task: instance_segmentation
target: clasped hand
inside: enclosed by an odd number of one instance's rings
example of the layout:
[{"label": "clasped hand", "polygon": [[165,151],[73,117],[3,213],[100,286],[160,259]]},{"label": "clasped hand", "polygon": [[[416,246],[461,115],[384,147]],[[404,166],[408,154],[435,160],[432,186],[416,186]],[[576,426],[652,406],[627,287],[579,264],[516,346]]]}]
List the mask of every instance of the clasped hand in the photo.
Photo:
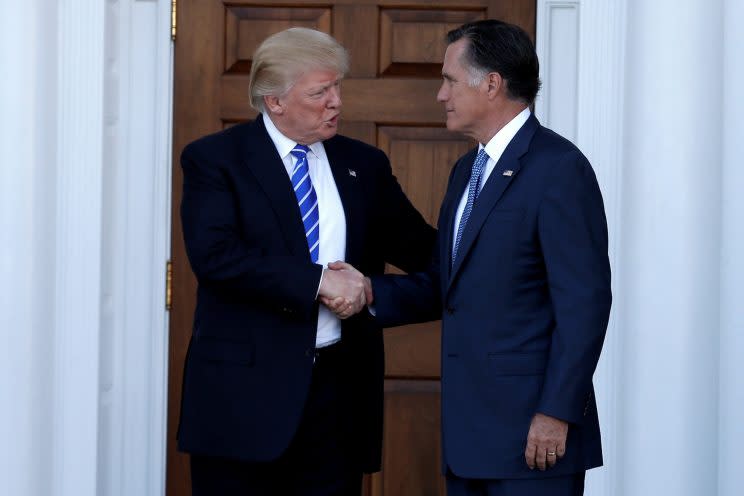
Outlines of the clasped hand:
[{"label": "clasped hand", "polygon": [[324,272],[319,293],[319,300],[340,318],[345,320],[361,311],[365,305],[372,303],[372,294],[370,280],[351,265],[340,261],[330,263]]}]

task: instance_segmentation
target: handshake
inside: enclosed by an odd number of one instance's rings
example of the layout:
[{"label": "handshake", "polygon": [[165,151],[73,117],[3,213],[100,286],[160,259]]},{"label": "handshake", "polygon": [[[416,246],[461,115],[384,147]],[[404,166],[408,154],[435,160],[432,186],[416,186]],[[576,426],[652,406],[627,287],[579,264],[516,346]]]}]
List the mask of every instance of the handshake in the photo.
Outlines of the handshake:
[{"label": "handshake", "polygon": [[344,262],[338,261],[328,264],[328,270],[324,271],[318,295],[319,301],[327,307],[341,319],[346,319],[360,312],[364,306],[373,303],[373,294],[370,280],[352,266]]}]

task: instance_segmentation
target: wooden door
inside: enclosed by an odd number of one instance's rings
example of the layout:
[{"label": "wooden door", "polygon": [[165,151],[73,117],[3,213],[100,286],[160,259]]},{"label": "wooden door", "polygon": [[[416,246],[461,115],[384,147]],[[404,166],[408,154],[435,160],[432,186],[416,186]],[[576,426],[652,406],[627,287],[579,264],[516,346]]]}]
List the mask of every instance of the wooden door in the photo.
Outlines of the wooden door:
[{"label": "wooden door", "polygon": [[[178,0],[178,33],[175,62],[173,208],[173,303],[170,320],[170,339],[167,494],[173,496],[190,495],[188,458],[175,450],[175,435],[179,413],[183,364],[191,330],[196,285],[185,255],[178,209],[181,197],[182,178],[178,158],[184,145],[201,136],[256,116],[249,104],[248,81],[252,53],[261,41],[275,32],[294,26],[310,27],[330,33],[351,51],[351,70],[342,84],[343,105],[340,132],[380,147],[389,155],[396,176],[412,201],[430,223],[435,226],[449,173],[454,161],[474,144],[444,129],[445,111],[436,101],[445,46],[443,39],[447,31],[467,21],[494,17],[519,24],[534,36],[535,0],[359,0],[311,1],[295,0]],[[445,495],[440,469],[439,411],[440,335],[438,322],[387,330],[385,336],[386,366],[383,471],[363,481],[366,496],[416,496]]]}]

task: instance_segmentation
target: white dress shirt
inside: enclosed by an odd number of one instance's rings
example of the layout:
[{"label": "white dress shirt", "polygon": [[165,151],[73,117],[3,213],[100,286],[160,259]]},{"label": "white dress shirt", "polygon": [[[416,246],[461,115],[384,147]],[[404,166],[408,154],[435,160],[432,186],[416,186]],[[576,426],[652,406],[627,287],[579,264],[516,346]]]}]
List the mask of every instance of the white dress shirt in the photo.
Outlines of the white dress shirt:
[{"label": "white dress shirt", "polygon": [[[482,190],[495,166],[506,148],[511,141],[528,119],[531,113],[529,108],[526,108],[516,116],[497,132],[486,145],[479,144],[479,153],[484,147],[489,158],[483,171],[479,192]],[[457,209],[454,222],[454,231],[452,248],[454,251],[454,247],[461,218],[467,202],[468,191],[469,183],[466,186]],[[472,163],[467,165],[472,168]]]},{"label": "white dress shirt", "polygon": [[[319,214],[319,253],[317,263],[327,267],[328,263],[345,259],[346,229],[346,222],[344,210],[322,142],[317,142],[307,146],[311,149],[307,156],[310,179],[317,195]],[[332,344],[341,339],[341,322],[326,306],[320,305],[317,324],[316,344],[318,348]],[[282,160],[290,180],[297,160],[290,153],[297,143],[281,133],[267,115],[263,114],[264,124]]]}]

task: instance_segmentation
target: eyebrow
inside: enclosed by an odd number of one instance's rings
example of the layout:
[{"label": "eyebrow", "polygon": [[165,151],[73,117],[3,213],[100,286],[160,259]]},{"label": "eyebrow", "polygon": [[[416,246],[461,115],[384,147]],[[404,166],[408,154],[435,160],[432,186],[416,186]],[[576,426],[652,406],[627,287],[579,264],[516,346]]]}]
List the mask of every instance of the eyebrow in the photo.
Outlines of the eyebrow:
[{"label": "eyebrow", "polygon": [[311,93],[316,93],[327,89],[338,84],[339,84],[342,79],[340,77],[325,85],[312,87],[308,89],[308,93],[313,94]]},{"label": "eyebrow", "polygon": [[442,77],[447,80],[455,82],[457,80],[449,74],[443,71],[442,73]]}]

